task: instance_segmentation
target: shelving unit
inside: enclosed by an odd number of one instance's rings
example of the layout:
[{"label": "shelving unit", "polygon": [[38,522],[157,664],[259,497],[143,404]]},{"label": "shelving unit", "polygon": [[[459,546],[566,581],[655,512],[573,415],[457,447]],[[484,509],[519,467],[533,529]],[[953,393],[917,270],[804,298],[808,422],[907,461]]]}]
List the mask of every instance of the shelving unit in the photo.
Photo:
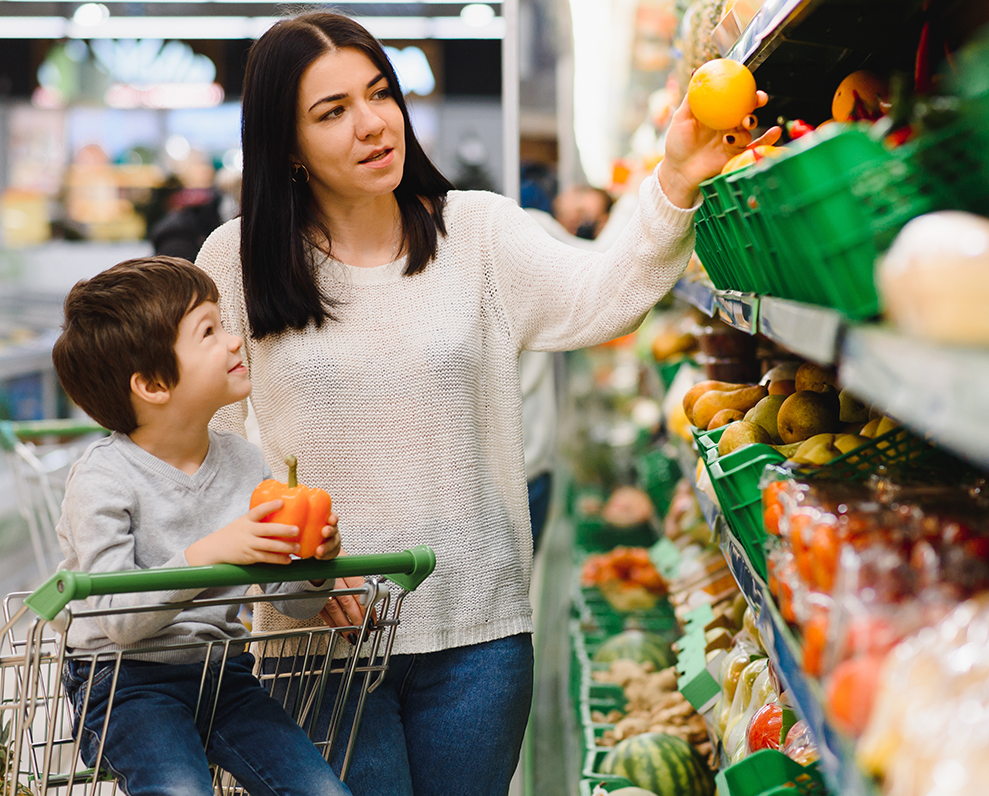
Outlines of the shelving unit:
[{"label": "shelving unit", "polygon": [[[917,433],[979,468],[989,468],[989,428],[984,421],[989,405],[989,351],[935,345],[902,335],[878,323],[854,323],[832,309],[769,297],[718,290],[701,282],[680,280],[674,288],[674,294],[709,315],[750,334],[760,333],[796,354],[825,365],[837,366],[840,383],[863,400],[889,413]],[[740,322],[738,318],[744,310],[745,316]]]},{"label": "shelving unit", "polygon": [[[674,288],[674,294],[707,315],[745,333],[762,335],[799,356],[837,369],[839,384],[942,449],[980,469],[989,470],[989,425],[984,421],[989,404],[989,350],[936,345],[904,335],[880,321],[857,321],[829,308],[757,294],[715,289],[706,279],[684,278]],[[842,77],[858,69],[913,74],[915,54],[926,14],[922,0],[766,0],[734,41],[726,41],[723,29],[715,37],[722,56],[745,63],[755,74],[758,85],[770,95],[770,103],[759,112],[764,124],[780,115],[819,123],[830,116],[831,97]],[[801,646],[724,514],[697,488],[699,502],[742,593],[756,612],[764,646],[798,712],[807,720],[821,753],[821,766],[832,792],[844,796],[876,796],[877,786],[856,764],[853,741],[836,730],[826,717],[821,685],[801,669]],[[962,9],[969,13],[976,7],[967,0],[950,0],[938,9],[941,21]],[[693,452],[682,446],[681,470],[692,475]],[[957,36],[966,14],[960,12],[950,20]]]}]

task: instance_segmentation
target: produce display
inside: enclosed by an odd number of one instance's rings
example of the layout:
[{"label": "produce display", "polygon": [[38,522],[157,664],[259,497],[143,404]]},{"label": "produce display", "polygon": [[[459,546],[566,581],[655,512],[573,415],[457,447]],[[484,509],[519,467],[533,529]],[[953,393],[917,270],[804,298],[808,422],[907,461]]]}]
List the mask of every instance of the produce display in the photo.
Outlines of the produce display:
[{"label": "produce display", "polygon": [[[985,663],[989,658],[989,514],[984,473],[939,445],[952,445],[948,432],[904,409],[902,394],[870,406],[859,394],[883,393],[883,374],[850,377],[859,344],[875,357],[886,339],[913,336],[972,355],[973,378],[989,336],[984,324],[989,244],[989,59],[989,30],[961,47],[926,17],[911,76],[884,70],[882,62],[850,59],[846,74],[831,73],[833,91],[816,118],[799,111],[777,120],[785,132],[776,146],[750,148],[701,187],[696,257],[676,294],[720,320],[674,309],[635,346],[659,380],[638,379],[640,397],[653,389],[663,417],[651,443],[673,447],[684,478],[648,521],[657,538],[634,546],[653,562],[666,587],[656,603],[671,606],[683,636],[633,621],[584,639],[583,671],[589,757],[583,772],[600,794],[630,786],[666,796],[668,763],[649,749],[683,744],[704,757],[723,795],[777,793],[851,792],[889,796],[982,793],[986,779]],[[716,131],[753,123],[756,74],[712,51],[709,40],[692,39],[681,50],[692,59],[683,87],[695,118]],[[836,309],[819,315],[839,328],[817,362],[812,329],[787,329],[786,303],[758,297],[775,296]],[[724,3],[689,3],[681,36],[707,30],[731,9]],[[606,559],[586,559],[582,589],[591,588]],[[840,332],[865,327],[883,314],[875,339]],[[690,286],[705,274],[714,285],[713,302]],[[970,390],[955,373],[944,372],[946,391]],[[781,760],[780,781],[756,783]],[[702,776],[676,791],[707,787]]]}]

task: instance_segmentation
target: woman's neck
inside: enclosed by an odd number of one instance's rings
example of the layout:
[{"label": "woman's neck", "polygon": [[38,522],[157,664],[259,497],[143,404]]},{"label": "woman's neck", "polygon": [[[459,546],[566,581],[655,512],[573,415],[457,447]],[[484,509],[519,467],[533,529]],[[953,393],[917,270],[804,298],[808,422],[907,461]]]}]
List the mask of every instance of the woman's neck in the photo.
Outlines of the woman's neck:
[{"label": "woman's neck", "polygon": [[355,267],[376,267],[393,261],[401,255],[401,215],[393,193],[357,204],[337,205],[323,215],[331,238],[330,254],[334,259]]}]

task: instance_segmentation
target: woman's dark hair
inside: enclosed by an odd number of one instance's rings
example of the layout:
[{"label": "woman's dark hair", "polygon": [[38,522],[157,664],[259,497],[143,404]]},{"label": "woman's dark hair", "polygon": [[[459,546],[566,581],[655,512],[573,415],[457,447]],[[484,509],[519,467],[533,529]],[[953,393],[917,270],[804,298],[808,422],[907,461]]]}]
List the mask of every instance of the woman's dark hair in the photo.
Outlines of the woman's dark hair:
[{"label": "woman's dark hair", "polygon": [[252,338],[259,339],[291,328],[302,329],[313,321],[317,326],[334,317],[332,310],[339,302],[319,289],[315,276],[316,240],[331,240],[327,229],[317,216],[305,181],[293,181],[290,157],[296,146],[296,108],[298,88],[303,72],[326,51],[349,48],[364,53],[386,78],[404,119],[406,155],[402,180],[394,192],[402,218],[402,248],[409,253],[405,276],[420,272],[436,254],[437,235],[446,233],[443,215],[447,192],[454,187],[431,163],[415,136],[396,75],[380,43],[362,26],[346,16],[315,12],[280,21],[254,43],[249,52],[242,96],[242,124],[243,168],[241,253],[245,299]]}]

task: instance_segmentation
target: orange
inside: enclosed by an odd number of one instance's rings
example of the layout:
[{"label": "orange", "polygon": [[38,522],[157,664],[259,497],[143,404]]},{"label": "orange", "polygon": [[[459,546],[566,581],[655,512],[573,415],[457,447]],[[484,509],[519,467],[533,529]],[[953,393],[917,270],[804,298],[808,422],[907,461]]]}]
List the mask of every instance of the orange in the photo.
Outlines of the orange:
[{"label": "orange", "polygon": [[696,70],[688,83],[687,98],[692,113],[700,123],[714,130],[724,130],[738,127],[757,107],[756,82],[750,70],[739,62],[728,59],[715,59],[705,63]]},{"label": "orange", "polygon": [[867,70],[860,70],[850,74],[839,84],[832,101],[833,120],[842,122],[865,119],[875,120],[882,116],[888,95],[888,85],[886,80],[878,75]]},{"label": "orange", "polygon": [[863,655],[845,660],[836,666],[828,679],[826,690],[826,703],[829,715],[839,729],[853,736],[861,734],[867,726],[874,698],[880,684],[880,677],[884,656],[880,655]]}]

